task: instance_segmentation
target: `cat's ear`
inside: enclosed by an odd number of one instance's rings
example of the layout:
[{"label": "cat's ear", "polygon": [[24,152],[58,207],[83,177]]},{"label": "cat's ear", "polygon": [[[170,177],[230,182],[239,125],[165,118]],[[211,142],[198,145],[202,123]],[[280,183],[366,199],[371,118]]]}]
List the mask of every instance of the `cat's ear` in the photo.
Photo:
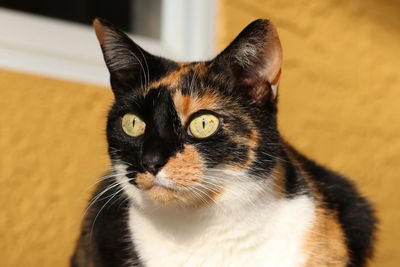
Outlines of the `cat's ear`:
[{"label": "cat's ear", "polygon": [[124,33],[108,22],[102,19],[96,18],[93,23],[97,38],[101,46],[105,62],[110,73],[111,79],[111,83],[113,90],[116,95],[124,93],[124,91],[134,88],[144,88],[149,82],[149,76],[154,77],[162,74],[162,72],[167,68],[168,60],[152,55],[143,49],[133,41]]},{"label": "cat's ear", "polygon": [[276,29],[270,21],[259,19],[248,25],[234,40],[231,44],[214,59],[214,64],[219,66],[218,70],[223,70],[230,76],[229,78],[233,83],[232,90],[240,90],[249,95],[256,104],[263,104],[269,99],[275,100],[280,79],[282,58],[282,50],[278,34]]}]

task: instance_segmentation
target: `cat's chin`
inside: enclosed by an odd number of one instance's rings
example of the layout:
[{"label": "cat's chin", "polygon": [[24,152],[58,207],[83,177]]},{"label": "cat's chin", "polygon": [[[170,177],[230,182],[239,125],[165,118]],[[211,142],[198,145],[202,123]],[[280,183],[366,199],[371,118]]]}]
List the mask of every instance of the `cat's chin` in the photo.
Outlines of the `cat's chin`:
[{"label": "cat's chin", "polygon": [[148,189],[142,189],[149,199],[155,204],[165,206],[183,206],[198,207],[202,206],[200,202],[194,194],[190,191],[182,190],[178,190],[163,186],[164,185],[155,184]]},{"label": "cat's chin", "polygon": [[152,186],[142,190],[152,202],[158,205],[167,206],[182,206],[196,208],[207,206],[216,202],[219,195],[217,192],[204,192],[201,197],[198,192],[199,188],[176,188],[157,183],[154,183]]},{"label": "cat's chin", "polygon": [[145,189],[143,189],[147,195],[154,203],[169,206],[178,205],[183,202],[182,196],[180,196],[181,193],[174,189],[166,187],[162,185],[156,184],[155,184],[149,188]]},{"label": "cat's chin", "polygon": [[183,206],[200,207],[214,202],[217,195],[215,192],[200,192],[199,187],[202,181],[194,176],[192,179],[190,175],[185,177],[187,179],[171,179],[169,174],[161,170],[156,176],[147,172],[138,174],[135,181],[138,187],[155,204],[167,206]]}]

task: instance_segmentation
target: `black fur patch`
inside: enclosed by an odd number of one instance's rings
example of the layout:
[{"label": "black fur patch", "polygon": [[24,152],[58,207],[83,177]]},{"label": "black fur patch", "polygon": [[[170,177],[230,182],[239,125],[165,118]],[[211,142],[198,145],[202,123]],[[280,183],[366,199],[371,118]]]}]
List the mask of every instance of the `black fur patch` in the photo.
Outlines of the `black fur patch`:
[{"label": "black fur patch", "polygon": [[[127,224],[128,218],[128,212],[129,203],[125,196],[120,192],[121,188],[118,186],[106,191],[90,208],[84,220],[78,247],[71,259],[71,267],[85,267],[94,266],[98,267],[119,266],[127,266],[127,263],[137,263],[128,266],[142,266],[138,256],[129,237],[130,235]],[[107,180],[102,182],[94,193],[94,197],[98,195],[106,188],[112,186],[112,181]]]}]

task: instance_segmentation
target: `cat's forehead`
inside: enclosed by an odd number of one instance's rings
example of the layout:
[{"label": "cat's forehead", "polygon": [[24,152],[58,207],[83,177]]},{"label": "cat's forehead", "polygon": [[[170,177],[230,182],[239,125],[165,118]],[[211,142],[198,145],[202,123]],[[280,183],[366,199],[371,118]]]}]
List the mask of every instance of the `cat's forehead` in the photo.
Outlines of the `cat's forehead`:
[{"label": "cat's forehead", "polygon": [[173,71],[168,72],[160,78],[150,83],[147,89],[144,93],[146,95],[149,91],[153,89],[157,89],[161,87],[165,87],[169,89],[173,93],[180,91],[189,93],[189,89],[194,89],[193,86],[207,74],[208,68],[204,62],[182,62],[177,64]]},{"label": "cat's forehead", "polygon": [[205,82],[206,75],[209,75],[208,70],[208,66],[203,62],[196,62],[194,63],[179,63],[177,68],[159,79],[150,83],[148,87],[144,92],[144,97],[146,98],[150,96],[152,92],[159,91],[160,89],[168,91],[174,104],[174,106],[182,121],[182,122],[186,122],[190,116],[192,114],[200,110],[217,110],[222,105],[225,100],[220,95],[217,90]]}]

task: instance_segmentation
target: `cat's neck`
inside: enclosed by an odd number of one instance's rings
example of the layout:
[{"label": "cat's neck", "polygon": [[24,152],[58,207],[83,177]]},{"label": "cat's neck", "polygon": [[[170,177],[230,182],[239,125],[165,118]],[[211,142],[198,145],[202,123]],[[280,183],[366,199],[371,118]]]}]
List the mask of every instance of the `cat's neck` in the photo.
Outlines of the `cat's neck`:
[{"label": "cat's neck", "polygon": [[[313,200],[307,195],[299,195],[293,198],[286,198],[279,193],[276,184],[285,174],[274,172],[264,179],[256,180],[235,175],[236,181],[231,184],[226,184],[225,192],[215,203],[199,208],[167,207],[154,204],[150,200],[142,199],[140,205],[131,203],[129,214],[129,226],[133,242],[147,266],[160,266],[163,262],[173,266],[216,266],[220,265],[229,266],[276,266],[284,261],[289,260],[287,264],[280,266],[299,266],[298,260],[305,261],[301,251],[306,233],[311,226],[315,215],[315,206]],[[290,236],[292,241],[289,245],[281,236]],[[281,253],[289,250],[289,254]],[[213,253],[218,250],[218,254]],[[264,256],[269,253],[269,257]]]},{"label": "cat's neck", "polygon": [[[302,249],[306,233],[313,223],[315,215],[315,207],[313,201],[306,195],[298,196],[292,199],[271,197],[262,195],[257,201],[243,205],[237,205],[241,208],[233,209],[229,206],[225,211],[216,208],[188,209],[167,207],[151,210],[146,208],[142,209],[131,206],[129,212],[129,227],[133,242],[147,266],[159,266],[165,263],[169,266],[274,266],[299,266],[299,262],[305,261]],[[292,241],[288,244],[282,236],[290,237]],[[278,265],[287,259],[287,264]]]}]

